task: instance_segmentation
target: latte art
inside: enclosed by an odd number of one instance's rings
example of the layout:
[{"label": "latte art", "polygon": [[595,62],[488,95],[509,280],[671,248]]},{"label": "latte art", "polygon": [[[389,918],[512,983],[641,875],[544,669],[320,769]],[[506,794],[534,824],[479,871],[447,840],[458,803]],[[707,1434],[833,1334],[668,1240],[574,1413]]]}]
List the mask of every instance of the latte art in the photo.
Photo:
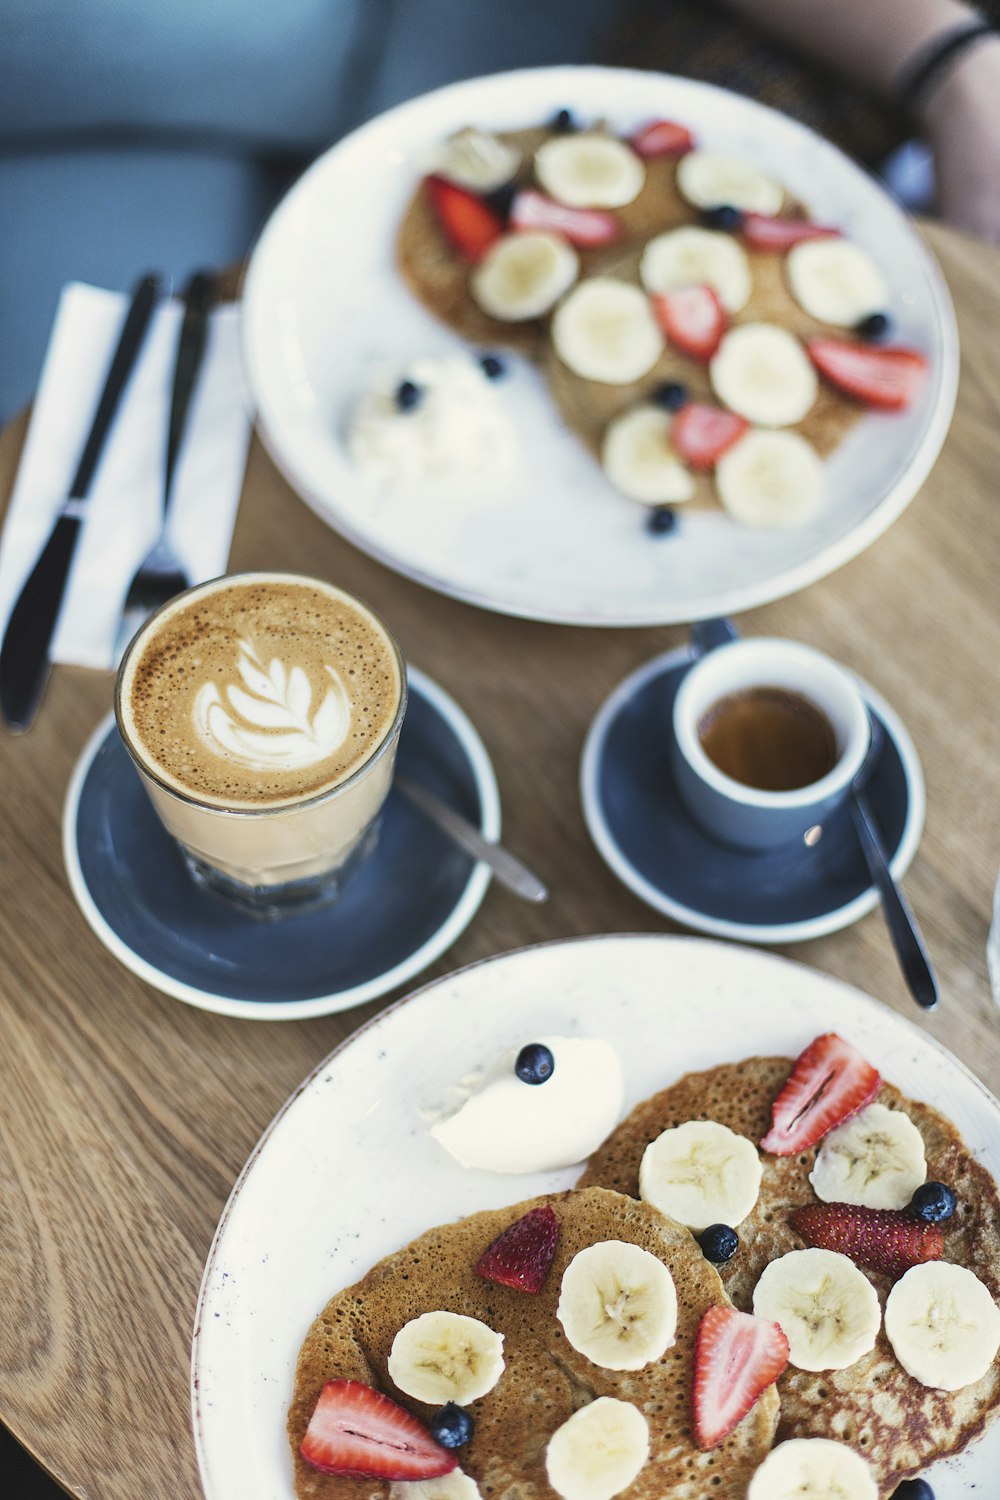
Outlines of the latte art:
[{"label": "latte art", "polygon": [[323,664],[332,684],[313,713],[313,692],[307,675],[297,664],[288,669],[280,658],[274,657],[266,668],[249,642],[241,639],[237,668],[244,685],[227,684],[224,698],[215,682],[205,683],[196,695],[193,710],[195,729],[204,745],[213,753],[249,768],[300,770],[330,757],[345,742],[351,726],[352,702],[336,668]]}]

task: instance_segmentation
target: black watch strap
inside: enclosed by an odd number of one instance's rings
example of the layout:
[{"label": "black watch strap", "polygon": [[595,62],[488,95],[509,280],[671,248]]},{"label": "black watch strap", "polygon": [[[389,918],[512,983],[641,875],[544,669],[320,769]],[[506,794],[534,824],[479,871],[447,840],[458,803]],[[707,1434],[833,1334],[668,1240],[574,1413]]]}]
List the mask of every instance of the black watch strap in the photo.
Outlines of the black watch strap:
[{"label": "black watch strap", "polygon": [[997,34],[993,25],[987,21],[974,21],[961,25],[933,38],[926,46],[920,49],[904,70],[897,88],[898,100],[911,116],[918,114],[923,102],[946,68],[964,51],[983,37]]}]

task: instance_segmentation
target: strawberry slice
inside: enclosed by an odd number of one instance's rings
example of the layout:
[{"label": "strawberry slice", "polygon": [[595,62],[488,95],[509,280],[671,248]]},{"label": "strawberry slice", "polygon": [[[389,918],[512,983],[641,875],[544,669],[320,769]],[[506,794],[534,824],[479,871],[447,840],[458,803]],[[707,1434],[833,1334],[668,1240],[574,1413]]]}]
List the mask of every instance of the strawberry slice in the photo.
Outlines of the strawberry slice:
[{"label": "strawberry slice", "polygon": [[652,297],[652,303],[656,317],[669,340],[680,350],[699,360],[706,361],[711,358],[720,343],[726,324],[725,312],[715,291],[706,284],[680,288]]},{"label": "strawberry slice", "polygon": [[664,119],[658,119],[650,122],[635,133],[631,139],[631,145],[638,155],[645,158],[651,158],[667,156],[672,157],[683,155],[694,147],[694,139],[690,131],[684,126],[676,122]]},{"label": "strawberry slice", "polygon": [[749,247],[759,251],[784,253],[801,242],[814,239],[836,237],[840,235],[839,229],[814,223],[810,221],[776,217],[747,211],[743,217],[742,234]]},{"label": "strawberry slice", "polygon": [[559,1232],[558,1220],[550,1204],[532,1210],[507,1228],[486,1249],[474,1268],[476,1274],[499,1284],[521,1291],[534,1294],[540,1291],[553,1259]]},{"label": "strawberry slice", "polygon": [[385,1395],[359,1381],[339,1379],[324,1384],[299,1450],[306,1462],[322,1473],[396,1480],[435,1479],[457,1468],[456,1456],[441,1446],[412,1414]]},{"label": "strawberry slice", "polygon": [[795,1154],[813,1145],[835,1126],[870,1102],[881,1085],[881,1077],[857,1050],[834,1032],[817,1037],[799,1057],[791,1075],[772,1105],[772,1126],[761,1142],[761,1148],[779,1156]]},{"label": "strawberry slice", "polygon": [[467,261],[475,263],[482,259],[488,249],[505,231],[500,218],[481,197],[437,175],[425,178],[425,188],[440,226],[453,248]]},{"label": "strawberry slice", "polygon": [[620,227],[614,216],[601,210],[573,208],[561,204],[532,189],[518,191],[513,201],[510,216],[511,226],[517,229],[545,230],[559,234],[577,246],[593,247],[611,243],[619,237]]},{"label": "strawberry slice", "polygon": [[696,470],[710,470],[727,450],[749,429],[749,423],[741,416],[704,403],[690,402],[682,408],[673,421],[670,434],[671,443],[678,455]]},{"label": "strawberry slice", "polygon": [[900,347],[876,347],[866,344],[823,337],[817,337],[806,341],[807,350],[815,366],[834,386],[868,405],[885,410],[902,410],[909,406],[919,391],[928,368],[927,358],[918,351]]},{"label": "strawberry slice", "polygon": [[694,1354],[693,1411],[694,1435],[697,1446],[704,1451],[715,1447],[729,1434],[749,1411],[764,1390],[778,1378],[788,1364],[790,1344],[777,1323],[721,1305],[709,1308],[699,1323]]},{"label": "strawberry slice", "polygon": [[905,1211],[877,1209],[835,1202],[809,1205],[794,1212],[790,1219],[792,1226],[810,1245],[844,1254],[860,1267],[898,1277],[917,1264],[942,1258],[944,1247],[943,1231],[940,1224],[923,1222]]}]

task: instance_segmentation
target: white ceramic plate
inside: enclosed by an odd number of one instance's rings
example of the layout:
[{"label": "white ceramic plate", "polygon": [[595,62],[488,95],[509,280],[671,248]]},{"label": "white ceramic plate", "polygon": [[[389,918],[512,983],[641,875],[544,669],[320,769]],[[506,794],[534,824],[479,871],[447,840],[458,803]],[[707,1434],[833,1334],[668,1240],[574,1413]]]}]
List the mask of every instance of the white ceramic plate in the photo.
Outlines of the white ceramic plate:
[{"label": "white ceramic plate", "polygon": [[[904,216],[873,180],[831,145],[782,114],[708,85],[649,72],[565,67],[502,74],[453,85],[397,107],[361,128],[317,160],[279,205],[254,250],[244,288],[244,356],[259,429],[274,460],[296,490],[333,527],[384,563],[434,589],[503,613],[582,625],[666,624],[743,610],[800,589],[861,552],[899,515],[926,477],[948,430],[958,378],[957,336],[950,301],[939,271]],[[394,270],[394,240],[401,215],[420,175],[421,154],[461,125],[507,128],[542,122],[563,106],[627,132],[649,117],[665,115],[686,122],[704,145],[752,157],[822,217],[871,250],[888,275],[896,336],[928,353],[932,372],[920,400],[904,415],[865,415],[829,462],[827,503],[814,523],[790,532],[756,532],[733,523],[720,510],[691,513],[668,539],[646,533],[642,508],[616,494],[581,445],[562,426],[538,373],[513,359],[503,393],[521,434],[521,467],[509,483],[489,494],[428,487],[381,494],[352,467],[342,443],[347,414],[375,368],[465,347],[418,305]]]},{"label": "white ceramic plate", "polygon": [[[806,967],[760,952],[694,938],[638,935],[578,939],[504,954],[438,980],[375,1018],[318,1067],[278,1115],[254,1151],[224,1211],[207,1263],[196,1320],[192,1357],[194,1434],[206,1500],[292,1500],[291,1468],[284,1428],[298,1347],[311,1321],[334,1292],[349,1284],[384,1256],[434,1224],[573,1184],[578,1169],[513,1177],[462,1170],[430,1137],[420,1111],[443,1100],[451,1083],[509,1046],[545,1032],[604,1036],[620,1051],[629,1107],[686,1071],[756,1053],[797,1054],[815,1035],[836,1025],[894,1084],[945,1111],[992,1174],[1000,1177],[1000,1105],[968,1070],[919,1030],[862,993]],[[1000,1461],[1000,1422],[981,1443],[930,1471],[937,1500],[962,1500],[979,1484],[983,1495],[993,1494]]]}]

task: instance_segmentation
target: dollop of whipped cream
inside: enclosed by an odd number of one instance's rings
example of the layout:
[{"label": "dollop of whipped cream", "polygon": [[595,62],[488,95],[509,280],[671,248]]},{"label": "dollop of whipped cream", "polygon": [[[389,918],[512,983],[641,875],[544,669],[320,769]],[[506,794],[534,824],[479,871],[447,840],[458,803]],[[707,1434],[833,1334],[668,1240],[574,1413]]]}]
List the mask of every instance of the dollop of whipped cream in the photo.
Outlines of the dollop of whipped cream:
[{"label": "dollop of whipped cream", "polygon": [[250,642],[241,639],[236,669],[243,686],[235,682],[225,685],[224,695],[214,681],[203,684],[196,694],[193,710],[195,729],[203,744],[213,753],[245,767],[259,769],[301,770],[330,756],[346,741],[353,709],[346,688],[333,666],[325,666],[331,683],[314,709],[314,691],[306,674],[299,665],[289,666],[277,657],[263,664]]},{"label": "dollop of whipped cream", "polygon": [[[518,451],[513,422],[503,405],[495,383],[487,377],[477,359],[460,355],[414,360],[404,368],[380,372],[358,401],[348,422],[347,447],[354,464],[372,479],[397,483],[455,479],[498,480],[512,469]],[[412,405],[401,407],[396,395],[403,383],[409,381],[418,393]]]},{"label": "dollop of whipped cream", "polygon": [[623,1080],[619,1058],[609,1043],[600,1039],[551,1036],[529,1038],[549,1048],[555,1061],[551,1076],[542,1084],[526,1084],[513,1071],[521,1044],[507,1052],[486,1073],[478,1087],[454,1114],[432,1126],[430,1134],[463,1166],[503,1173],[524,1173],[554,1169],[581,1162],[603,1141],[620,1119],[623,1101]]}]

